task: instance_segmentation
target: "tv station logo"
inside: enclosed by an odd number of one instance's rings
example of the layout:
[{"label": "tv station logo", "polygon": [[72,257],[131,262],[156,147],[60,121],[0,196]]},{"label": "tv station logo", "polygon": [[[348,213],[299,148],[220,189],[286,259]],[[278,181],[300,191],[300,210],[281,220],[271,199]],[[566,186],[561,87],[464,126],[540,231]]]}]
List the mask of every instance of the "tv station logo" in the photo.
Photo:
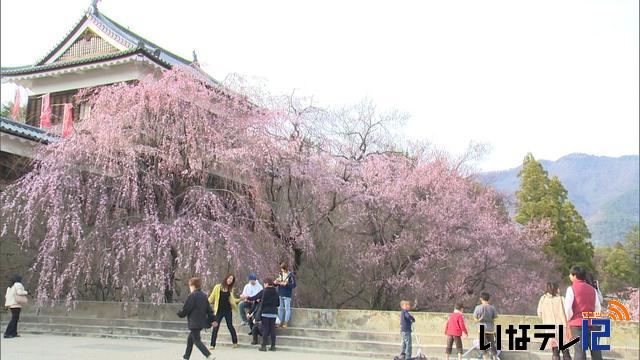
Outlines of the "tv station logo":
[{"label": "tv station logo", "polygon": [[[617,300],[613,299],[608,301],[609,305],[607,313],[593,312],[583,312],[582,317],[581,336],[570,339],[566,344],[564,325],[544,324],[538,324],[533,326],[534,330],[532,336],[535,339],[543,339],[539,348],[542,352],[553,338],[557,338],[558,346],[560,351],[570,348],[579,342],[581,338],[591,340],[589,341],[582,341],[582,346],[583,350],[588,350],[591,343],[591,350],[610,350],[611,346],[608,344],[601,344],[599,340],[602,338],[610,338],[611,334],[611,321],[629,321],[631,318],[628,309],[621,303]],[[516,326],[512,325],[508,325],[505,333],[508,338],[508,350],[513,351],[527,350],[528,344],[532,341],[529,332],[531,325],[521,324]],[[490,342],[485,342],[485,326],[480,323],[480,350],[488,350],[490,347]],[[495,337],[496,349],[501,351],[502,325],[496,325]]]}]

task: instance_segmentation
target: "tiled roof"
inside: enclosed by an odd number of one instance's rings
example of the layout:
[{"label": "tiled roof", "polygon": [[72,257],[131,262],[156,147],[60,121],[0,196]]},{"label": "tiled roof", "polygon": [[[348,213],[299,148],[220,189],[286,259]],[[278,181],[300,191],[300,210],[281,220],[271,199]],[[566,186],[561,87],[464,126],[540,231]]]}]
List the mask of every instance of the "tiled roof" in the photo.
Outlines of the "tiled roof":
[{"label": "tiled roof", "polygon": [[16,136],[35,141],[45,144],[47,144],[59,138],[59,136],[51,134],[42,129],[21,123],[0,116],[0,131],[6,133]]},{"label": "tiled roof", "polygon": [[133,48],[113,53],[97,55],[92,57],[52,63],[40,65],[34,65],[18,67],[5,67],[0,69],[0,76],[9,76],[30,74],[44,71],[64,68],[87,64],[116,59],[137,53],[146,55],[147,57],[166,68],[170,68],[172,65],[164,61],[145,48],[133,47]]},{"label": "tiled roof", "polygon": [[[199,68],[194,63],[179,56],[161,47],[124,27],[101,13],[95,7],[87,12],[72,28],[65,36],[63,40],[56,45],[51,51],[34,65],[23,66],[19,67],[6,67],[0,68],[0,76],[9,76],[29,74],[55,69],[69,67],[107,60],[116,59],[123,56],[138,52],[142,53],[150,59],[166,68],[170,68],[175,65],[185,65],[190,67],[199,74],[203,76],[209,81],[217,84],[218,82]],[[82,59],[46,64],[47,61],[67,43],[86,21],[90,21],[110,36],[112,36],[129,49],[109,54],[103,54]]]}]

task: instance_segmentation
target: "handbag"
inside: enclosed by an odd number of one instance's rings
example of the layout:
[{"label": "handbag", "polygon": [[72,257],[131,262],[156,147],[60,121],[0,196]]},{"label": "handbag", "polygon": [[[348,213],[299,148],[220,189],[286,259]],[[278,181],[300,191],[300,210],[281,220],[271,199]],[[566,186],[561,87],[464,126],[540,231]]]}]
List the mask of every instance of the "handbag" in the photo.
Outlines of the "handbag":
[{"label": "handbag", "polygon": [[219,325],[216,321],[216,316],[213,311],[211,304],[207,302],[208,309],[206,315],[205,314],[206,318],[207,329],[219,327],[217,326]]},{"label": "handbag", "polygon": [[23,295],[20,295],[16,294],[15,296],[15,300],[18,305],[25,305],[28,303],[28,299],[27,296]]},{"label": "handbag", "polygon": [[[206,321],[207,327],[205,328],[209,329],[213,327],[213,323],[215,322],[216,318],[212,311],[211,312],[207,312],[206,317]],[[210,305],[209,306],[210,308]]]}]

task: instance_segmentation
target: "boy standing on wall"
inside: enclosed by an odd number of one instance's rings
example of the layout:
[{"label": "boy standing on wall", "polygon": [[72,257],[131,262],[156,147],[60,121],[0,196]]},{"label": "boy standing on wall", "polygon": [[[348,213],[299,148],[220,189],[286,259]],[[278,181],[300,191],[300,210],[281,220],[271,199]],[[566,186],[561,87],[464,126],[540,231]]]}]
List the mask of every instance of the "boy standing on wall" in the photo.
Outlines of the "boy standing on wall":
[{"label": "boy standing on wall", "polygon": [[[473,315],[479,330],[480,326],[484,326],[484,343],[490,343],[491,359],[498,359],[495,338],[495,320],[498,315],[496,308],[490,304],[490,293],[483,292],[480,296],[480,304],[475,307]],[[483,353],[483,358],[487,360],[487,352],[486,349]]]},{"label": "boy standing on wall", "polygon": [[409,301],[403,300],[400,304],[401,309],[400,320],[400,327],[402,338],[401,353],[400,358],[404,360],[405,359],[410,359],[412,352],[412,323],[415,322],[415,318],[409,313],[411,306]]}]

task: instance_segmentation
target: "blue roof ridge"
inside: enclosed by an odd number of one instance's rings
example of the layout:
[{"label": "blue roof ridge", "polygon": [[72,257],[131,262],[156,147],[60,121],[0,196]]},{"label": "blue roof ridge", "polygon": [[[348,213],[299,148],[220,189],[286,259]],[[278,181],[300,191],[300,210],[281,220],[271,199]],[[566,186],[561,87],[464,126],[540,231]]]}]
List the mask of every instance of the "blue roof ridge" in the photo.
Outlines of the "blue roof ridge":
[{"label": "blue roof ridge", "polygon": [[38,127],[36,127],[15,121],[2,116],[0,116],[0,129],[10,134],[31,140],[34,140],[46,144],[56,139],[60,138],[58,135],[52,134]]},{"label": "blue roof ridge", "polygon": [[167,68],[169,68],[173,65],[158,57],[149,49],[137,46],[132,48],[112,53],[98,55],[88,58],[77,59],[52,63],[51,64],[37,65],[31,65],[22,67],[8,68],[0,68],[0,75],[9,76],[22,73],[31,70],[46,70],[60,68],[103,60],[107,60],[117,58],[126,55],[137,53],[143,53],[152,60]]}]

